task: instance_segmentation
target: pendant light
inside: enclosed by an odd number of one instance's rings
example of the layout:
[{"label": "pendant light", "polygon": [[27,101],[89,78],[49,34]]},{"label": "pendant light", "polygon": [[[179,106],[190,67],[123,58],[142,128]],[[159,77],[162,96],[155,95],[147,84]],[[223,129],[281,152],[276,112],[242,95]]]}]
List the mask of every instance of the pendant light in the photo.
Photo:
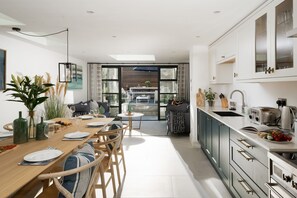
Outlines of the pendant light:
[{"label": "pendant light", "polygon": [[77,68],[76,64],[72,63],[69,62],[69,31],[68,29],[53,33],[44,35],[34,35],[22,32],[21,33],[21,29],[17,27],[13,27],[12,30],[24,35],[34,37],[46,37],[58,34],[65,32],[67,33],[67,39],[66,43],[67,47],[67,53],[66,51],[67,57],[67,61],[58,63],[58,72],[59,82],[66,83],[72,82],[73,74],[74,72],[76,77],[77,69]]}]

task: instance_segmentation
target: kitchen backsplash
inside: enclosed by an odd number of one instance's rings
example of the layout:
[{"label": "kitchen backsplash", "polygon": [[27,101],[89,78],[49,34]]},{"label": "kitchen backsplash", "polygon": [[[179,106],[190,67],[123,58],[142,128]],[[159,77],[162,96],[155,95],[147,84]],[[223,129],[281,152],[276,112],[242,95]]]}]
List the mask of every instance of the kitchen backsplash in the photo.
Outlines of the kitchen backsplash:
[{"label": "kitchen backsplash", "polygon": [[[234,89],[238,89],[244,92],[245,102],[248,107],[263,106],[277,107],[276,100],[279,98],[287,98],[287,106],[297,106],[297,82],[275,82],[271,83],[235,83],[231,85],[210,85],[218,94],[216,98],[216,106],[219,106],[221,104],[218,95],[222,92],[229,101],[230,98],[230,94]],[[236,101],[237,103],[241,105],[241,95],[238,93],[234,93],[232,99]]]}]

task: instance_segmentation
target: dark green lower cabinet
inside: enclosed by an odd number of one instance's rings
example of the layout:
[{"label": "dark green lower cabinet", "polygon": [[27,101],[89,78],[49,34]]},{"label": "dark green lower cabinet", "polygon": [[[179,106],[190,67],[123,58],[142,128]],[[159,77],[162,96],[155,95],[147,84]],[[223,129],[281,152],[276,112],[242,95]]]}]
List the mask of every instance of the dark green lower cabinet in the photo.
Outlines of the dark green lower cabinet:
[{"label": "dark green lower cabinet", "polygon": [[230,168],[229,161],[229,147],[230,141],[229,143],[230,132],[230,128],[225,125],[221,124],[219,127],[220,135],[219,134],[220,140],[219,139],[220,143],[219,149],[220,153],[219,158],[219,164],[221,176],[226,185],[230,186],[229,185],[229,181],[228,183],[229,177],[229,166]]},{"label": "dark green lower cabinet", "polygon": [[220,152],[219,148],[220,144],[220,138],[219,140],[220,133],[219,128],[220,130],[220,122],[215,119],[212,119],[211,124],[212,122],[212,132],[211,136],[212,142],[211,148],[212,154],[211,153],[213,163],[217,166],[219,166],[219,156]]}]

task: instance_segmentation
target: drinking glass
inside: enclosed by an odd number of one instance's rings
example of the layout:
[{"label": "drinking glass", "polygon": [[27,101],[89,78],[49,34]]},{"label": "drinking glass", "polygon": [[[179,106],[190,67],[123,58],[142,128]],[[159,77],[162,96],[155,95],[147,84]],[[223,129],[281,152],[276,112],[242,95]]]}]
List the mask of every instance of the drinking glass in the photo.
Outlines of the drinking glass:
[{"label": "drinking glass", "polygon": [[44,133],[47,138],[50,138],[54,135],[55,131],[55,126],[53,124],[49,124],[45,127],[44,132]]},{"label": "drinking glass", "polygon": [[76,110],[74,105],[69,107],[71,108],[70,109],[72,113],[72,117],[75,115],[73,115],[75,111]]},{"label": "drinking glass", "polygon": [[74,122],[76,128],[76,132],[80,132],[80,130],[81,118],[77,117],[75,117]]}]

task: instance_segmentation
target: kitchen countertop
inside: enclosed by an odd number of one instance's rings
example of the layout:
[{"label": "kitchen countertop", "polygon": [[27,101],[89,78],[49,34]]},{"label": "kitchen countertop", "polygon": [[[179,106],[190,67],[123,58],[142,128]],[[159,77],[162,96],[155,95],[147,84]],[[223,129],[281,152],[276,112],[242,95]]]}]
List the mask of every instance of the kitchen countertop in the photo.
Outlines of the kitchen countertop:
[{"label": "kitchen countertop", "polygon": [[243,115],[243,117],[222,117],[212,112],[215,111],[229,111],[228,109],[219,107],[196,107],[211,116],[242,135],[248,139],[254,142],[265,149],[269,151],[282,152],[292,152],[296,151],[297,153],[297,139],[296,141],[294,136],[292,140],[292,141],[288,143],[272,143],[265,140],[259,137],[257,134],[243,130],[240,129],[246,126],[258,126],[250,121],[248,115],[243,114],[237,111],[234,111],[237,113]]}]

